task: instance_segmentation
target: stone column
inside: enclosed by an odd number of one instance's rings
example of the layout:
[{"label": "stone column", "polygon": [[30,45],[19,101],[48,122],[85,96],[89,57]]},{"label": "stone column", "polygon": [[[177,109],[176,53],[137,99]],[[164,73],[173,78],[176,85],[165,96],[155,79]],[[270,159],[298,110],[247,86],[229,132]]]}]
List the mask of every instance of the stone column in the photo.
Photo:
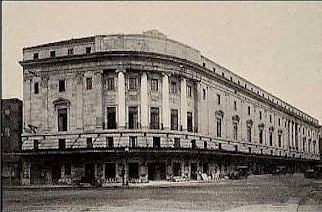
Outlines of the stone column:
[{"label": "stone column", "polygon": [[81,73],[77,73],[75,87],[76,85],[76,91],[77,89],[76,96],[76,102],[77,100],[76,109],[76,126],[77,130],[80,130],[84,128],[83,123],[83,87],[83,74]]},{"label": "stone column", "polygon": [[295,130],[295,124],[296,123],[292,122],[292,132],[293,136],[292,137],[292,145],[295,149],[295,135],[296,137]]},{"label": "stone column", "polygon": [[169,129],[170,127],[170,113],[169,96],[169,78],[168,74],[163,73],[162,84],[162,118],[163,128],[165,129]]},{"label": "stone column", "polygon": [[117,92],[118,96],[118,128],[125,128],[125,122],[126,124],[125,117],[125,81],[124,76],[125,70],[118,70],[116,71],[118,74],[118,88]]},{"label": "stone column", "polygon": [[149,128],[148,113],[149,115],[148,100],[148,84],[147,73],[145,72],[143,72],[141,76],[141,112],[141,127],[145,129]]},{"label": "stone column", "polygon": [[288,147],[292,147],[292,137],[291,126],[291,122],[289,119],[288,124]]},{"label": "stone column", "polygon": [[187,129],[187,105],[186,88],[186,80],[187,79],[183,78],[181,80],[181,92],[180,96],[181,108],[181,115],[180,113],[181,121],[181,126],[183,131],[186,131]]}]

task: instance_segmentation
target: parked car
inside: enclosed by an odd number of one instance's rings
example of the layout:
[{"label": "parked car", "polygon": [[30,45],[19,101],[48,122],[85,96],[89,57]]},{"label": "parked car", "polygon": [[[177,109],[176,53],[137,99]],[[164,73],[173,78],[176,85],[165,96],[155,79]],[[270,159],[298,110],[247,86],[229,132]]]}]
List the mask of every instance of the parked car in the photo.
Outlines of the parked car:
[{"label": "parked car", "polygon": [[307,170],[304,174],[304,177],[309,178],[322,178],[322,165],[317,165],[312,169]]},{"label": "parked car", "polygon": [[235,170],[231,172],[230,171],[229,178],[230,179],[243,179],[241,178],[247,179],[247,177],[248,177],[250,173],[249,171],[249,167],[247,166],[237,166]]}]

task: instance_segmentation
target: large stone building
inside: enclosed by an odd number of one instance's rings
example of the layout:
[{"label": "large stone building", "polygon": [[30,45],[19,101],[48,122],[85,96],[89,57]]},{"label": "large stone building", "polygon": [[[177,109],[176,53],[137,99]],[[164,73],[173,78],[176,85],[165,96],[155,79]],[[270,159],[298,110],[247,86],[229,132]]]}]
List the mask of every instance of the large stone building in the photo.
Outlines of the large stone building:
[{"label": "large stone building", "polygon": [[21,158],[13,153],[21,152],[22,146],[21,136],[22,132],[22,121],[23,119],[22,114],[23,108],[23,104],[21,100],[16,98],[10,99],[1,99],[1,142],[2,158],[1,163],[2,173],[2,183],[5,185],[15,185],[20,183],[21,165]]},{"label": "large stone building", "polygon": [[24,127],[30,130],[23,132],[23,184],[42,183],[71,182],[76,179],[87,180],[101,178],[108,182],[120,182],[123,176],[133,182],[142,182],[178,178],[199,179],[199,171],[210,175],[218,169],[224,171],[238,165],[248,165],[253,173],[268,173],[278,165],[286,165],[292,169],[298,171],[319,160],[318,132],[319,124],[317,120],[239,76],[201,55],[200,51],[173,40],[153,29],[142,34],[118,35],[103,35],[62,41],[24,48],[22,65],[24,80]]}]

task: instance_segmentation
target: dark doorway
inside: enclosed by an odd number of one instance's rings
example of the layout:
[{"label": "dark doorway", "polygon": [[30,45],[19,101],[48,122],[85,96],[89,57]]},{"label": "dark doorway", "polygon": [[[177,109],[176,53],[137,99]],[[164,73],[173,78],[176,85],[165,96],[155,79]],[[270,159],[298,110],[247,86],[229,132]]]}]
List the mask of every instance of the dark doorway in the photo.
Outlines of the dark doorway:
[{"label": "dark doorway", "polygon": [[88,183],[90,183],[94,181],[95,177],[95,168],[94,164],[85,164],[85,176],[83,180],[81,181]]},{"label": "dark doorway", "polygon": [[193,180],[197,180],[197,163],[191,163],[191,179]]},{"label": "dark doorway", "polygon": [[173,176],[181,176],[181,163],[173,163]]},{"label": "dark doorway", "polygon": [[57,184],[59,179],[61,178],[61,165],[58,163],[53,163],[52,168],[52,180],[54,184]]},{"label": "dark doorway", "polygon": [[128,164],[129,170],[129,179],[138,179],[139,177],[139,163],[130,163]]},{"label": "dark doorway", "polygon": [[203,173],[206,173],[208,176],[209,172],[209,164],[207,163],[203,163]]},{"label": "dark doorway", "polygon": [[116,176],[116,164],[114,163],[106,163],[105,166],[105,178],[109,179],[110,178],[115,178]]},{"label": "dark doorway", "polygon": [[107,129],[115,129],[116,127],[116,114],[115,107],[107,107]]},{"label": "dark doorway", "polygon": [[42,170],[43,165],[41,164],[32,163],[31,165],[30,176],[31,174],[30,183],[33,184],[44,184],[45,182],[45,173],[43,169]]},{"label": "dark doorway", "polygon": [[151,180],[166,180],[166,164],[164,163],[148,163],[148,179]]}]

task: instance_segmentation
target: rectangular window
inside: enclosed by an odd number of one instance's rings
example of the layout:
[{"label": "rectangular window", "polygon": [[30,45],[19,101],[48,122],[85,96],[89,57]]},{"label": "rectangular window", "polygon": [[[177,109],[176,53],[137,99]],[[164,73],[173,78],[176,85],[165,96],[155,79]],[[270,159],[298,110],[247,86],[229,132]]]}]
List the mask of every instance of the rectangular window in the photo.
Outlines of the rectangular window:
[{"label": "rectangular window", "polygon": [[188,85],[187,88],[187,95],[188,97],[192,97],[192,87]]},{"label": "rectangular window", "polygon": [[115,87],[114,78],[108,78],[107,81],[107,89],[110,90],[115,90]]},{"label": "rectangular window", "polygon": [[281,122],[280,117],[278,120],[278,124],[280,127]]},{"label": "rectangular window", "polygon": [[176,94],[177,92],[177,82],[171,82],[171,93]]},{"label": "rectangular window", "polygon": [[135,136],[130,136],[129,139],[129,143],[130,141],[129,146],[133,148],[136,147],[137,147],[137,137]]},{"label": "rectangular window", "polygon": [[39,94],[39,82],[35,82],[37,83],[34,83],[34,94]]},{"label": "rectangular window", "polygon": [[206,100],[206,91],[207,90],[203,89],[203,99]]},{"label": "rectangular window", "polygon": [[116,129],[116,111],[115,107],[107,107],[107,129]]},{"label": "rectangular window", "polygon": [[39,53],[34,53],[33,56],[34,61],[35,60],[39,59]]},{"label": "rectangular window", "polygon": [[65,109],[58,109],[58,131],[67,131],[67,108],[63,108]]},{"label": "rectangular window", "polygon": [[71,49],[68,49],[68,55],[73,55],[73,48],[69,48]]},{"label": "rectangular window", "polygon": [[114,144],[113,137],[106,137],[107,145],[108,148],[114,148]]},{"label": "rectangular window", "polygon": [[91,47],[86,47],[86,54],[90,54],[91,52]]},{"label": "rectangular window", "polygon": [[259,131],[259,143],[262,144],[263,142],[263,131],[261,128]]},{"label": "rectangular window", "polygon": [[234,140],[237,140],[238,132],[238,127],[237,123],[233,123],[233,136]]},{"label": "rectangular window", "polygon": [[187,128],[188,132],[193,132],[192,116],[192,113],[191,112],[187,112]]},{"label": "rectangular window", "polygon": [[87,90],[91,90],[92,88],[92,78],[90,77],[88,78],[86,78],[86,86]]},{"label": "rectangular window", "polygon": [[67,175],[71,175],[71,163],[66,163],[65,165],[64,163],[65,170],[64,174]]},{"label": "rectangular window", "polygon": [[196,140],[191,140],[191,145],[192,149],[196,149],[197,148],[196,144]]},{"label": "rectangular window", "polygon": [[34,140],[34,150],[38,150],[39,148],[39,141],[38,140]]},{"label": "rectangular window", "polygon": [[207,149],[207,141],[204,141],[204,149]]},{"label": "rectangular window", "polygon": [[269,134],[269,138],[270,146],[274,145],[273,144],[273,133],[271,131]]},{"label": "rectangular window", "polygon": [[171,110],[171,130],[178,130],[178,110],[172,109]]},{"label": "rectangular window", "polygon": [[151,79],[151,90],[157,91],[158,89],[158,79]]},{"label": "rectangular window", "polygon": [[252,114],[251,113],[251,109],[248,105],[248,115]]},{"label": "rectangular window", "polygon": [[87,138],[87,148],[93,148],[93,145],[92,138]]},{"label": "rectangular window", "polygon": [[151,119],[150,126],[151,129],[159,129],[159,108],[155,107],[151,107],[150,115]]},{"label": "rectangular window", "polygon": [[66,140],[64,139],[59,139],[59,150],[64,150],[66,147]]},{"label": "rectangular window", "polygon": [[50,51],[50,57],[53,58],[55,57],[55,51]]},{"label": "rectangular window", "polygon": [[278,136],[278,146],[281,147],[282,139],[282,135],[280,133]]},{"label": "rectangular window", "polygon": [[249,126],[247,126],[247,140],[250,144],[252,138],[251,137],[251,127]]},{"label": "rectangular window", "polygon": [[65,90],[65,80],[59,80],[59,92],[64,92]]},{"label": "rectangular window", "polygon": [[221,121],[222,122],[221,118],[217,118],[217,137],[221,137],[221,130],[222,126],[220,125],[222,125]]},{"label": "rectangular window", "polygon": [[174,148],[180,148],[180,138],[174,138]]},{"label": "rectangular window", "polygon": [[128,117],[129,121],[128,119],[129,123],[129,129],[138,129],[138,107],[129,107],[129,119]]},{"label": "rectangular window", "polygon": [[238,102],[234,101],[234,110],[237,111],[237,103]]},{"label": "rectangular window", "polygon": [[220,105],[221,103],[221,98],[219,94],[217,94],[217,104]]},{"label": "rectangular window", "polygon": [[137,78],[129,78],[129,90],[136,90],[137,88]]},{"label": "rectangular window", "polygon": [[262,113],[263,112],[259,111],[259,118],[262,119]]},{"label": "rectangular window", "polygon": [[270,115],[270,124],[272,121],[272,115]]},{"label": "rectangular window", "polygon": [[153,147],[156,148],[160,148],[161,147],[160,138],[161,137],[153,137]]}]

